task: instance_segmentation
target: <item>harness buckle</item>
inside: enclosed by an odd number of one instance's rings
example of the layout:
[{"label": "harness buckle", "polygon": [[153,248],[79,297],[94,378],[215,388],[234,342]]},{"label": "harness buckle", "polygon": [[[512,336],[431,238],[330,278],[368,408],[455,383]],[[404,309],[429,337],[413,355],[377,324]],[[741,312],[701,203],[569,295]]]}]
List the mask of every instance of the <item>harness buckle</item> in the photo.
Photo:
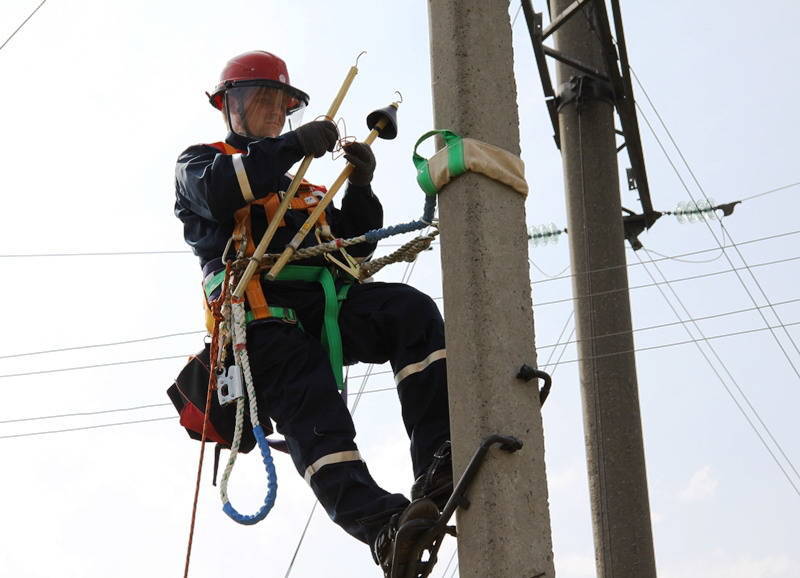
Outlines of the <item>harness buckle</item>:
[{"label": "harness buckle", "polygon": [[220,405],[225,405],[233,402],[243,397],[243,381],[241,368],[237,365],[231,365],[226,371],[217,377],[217,392]]}]

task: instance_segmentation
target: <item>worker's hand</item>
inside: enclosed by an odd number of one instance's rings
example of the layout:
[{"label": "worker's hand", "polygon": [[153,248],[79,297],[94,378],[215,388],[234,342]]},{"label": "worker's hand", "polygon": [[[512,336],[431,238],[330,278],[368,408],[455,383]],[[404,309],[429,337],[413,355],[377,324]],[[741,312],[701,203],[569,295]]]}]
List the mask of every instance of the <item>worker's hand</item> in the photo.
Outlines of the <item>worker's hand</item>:
[{"label": "worker's hand", "polygon": [[299,144],[304,155],[312,155],[318,159],[328,151],[332,151],[338,140],[338,132],[336,127],[333,122],[326,120],[313,121],[299,127],[294,131],[297,137]]},{"label": "worker's hand", "polygon": [[349,176],[349,180],[352,184],[362,186],[368,185],[371,182],[376,165],[376,161],[369,145],[361,142],[352,142],[344,145],[345,155],[345,159],[355,167]]}]

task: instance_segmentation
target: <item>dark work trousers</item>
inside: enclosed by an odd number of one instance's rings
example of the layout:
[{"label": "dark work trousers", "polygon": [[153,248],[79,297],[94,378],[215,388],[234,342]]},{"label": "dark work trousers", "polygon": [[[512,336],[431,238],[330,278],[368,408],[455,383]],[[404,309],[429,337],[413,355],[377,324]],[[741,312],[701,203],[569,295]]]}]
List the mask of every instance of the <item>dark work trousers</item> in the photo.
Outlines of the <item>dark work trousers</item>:
[{"label": "dark work trousers", "polygon": [[[319,338],[324,311],[322,290],[320,284],[297,282],[263,282],[269,305],[291,307],[296,311],[303,328],[278,320],[255,321],[248,326],[247,347],[259,404],[276,424],[278,432],[284,435],[297,470],[307,481],[332,520],[357,539],[369,544],[391,515],[404,509],[410,502],[401,494],[389,494],[375,482],[357,451],[353,421],[345,403],[338,391],[327,354],[321,346]],[[402,284],[373,282],[353,285],[341,308],[339,320],[346,362],[390,363],[394,372],[405,426],[411,442],[411,456],[415,478],[424,473],[438,447],[450,438],[443,320],[433,300],[412,287]]]}]

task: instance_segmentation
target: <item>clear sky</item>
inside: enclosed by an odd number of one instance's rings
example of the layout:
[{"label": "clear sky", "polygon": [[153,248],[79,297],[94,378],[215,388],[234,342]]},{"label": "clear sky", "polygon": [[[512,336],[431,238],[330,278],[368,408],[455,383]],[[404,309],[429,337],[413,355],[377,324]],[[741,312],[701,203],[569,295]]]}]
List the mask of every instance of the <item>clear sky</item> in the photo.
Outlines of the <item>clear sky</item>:
[{"label": "clear sky", "polygon": [[[173,419],[44,435],[8,436],[174,416],[164,393],[188,356],[202,347],[200,272],[172,213],[174,160],[190,144],[221,140],[225,126],[205,98],[227,58],[250,49],[268,49],[287,60],[293,84],[312,95],[306,121],[324,113],[350,65],[363,49],[359,73],[340,112],[351,136],[365,137],[364,115],[403,94],[399,138],[375,144],[378,168],[373,186],[384,202],[387,224],[419,217],[423,201],[410,159],[413,142],[432,126],[427,3],[422,1],[264,2],[49,0],[0,52],[0,159],[3,331],[0,335],[0,455],[3,459],[0,576],[12,578],[178,576],[182,573],[198,450]],[[651,285],[659,270],[638,263],[698,251],[710,251],[656,263],[668,280],[702,276],[661,286],[631,289],[633,316],[636,331],[638,372],[657,563],[662,578],[795,578],[800,576],[800,443],[795,409],[800,405],[800,336],[795,325],[768,331],[747,291],[755,298],[771,326],[800,321],[797,234],[798,228],[797,187],[746,200],[723,225],[752,271],[724,272],[743,265],[739,252],[713,250],[723,235],[718,222],[682,224],[666,216],[641,240],[651,253],[628,251],[631,286]],[[738,201],[800,180],[796,159],[800,84],[796,73],[798,3],[789,0],[622,2],[630,62],[695,176],[691,175],[638,85],[635,94],[669,156],[639,117],[654,206],[662,211],[705,194],[719,202]],[[534,313],[540,364],[550,363],[555,387],[543,412],[556,570],[561,578],[594,577],[593,550],[575,347],[546,347],[570,340],[571,312],[570,297],[569,271],[566,238],[560,244],[531,248]],[[280,496],[267,521],[245,528],[226,519],[208,475],[203,481],[191,576],[283,577],[315,500],[285,455],[277,457]],[[518,100],[494,106],[519,106],[522,154],[532,192],[526,205],[529,225],[566,224],[561,171],[522,14],[513,25]],[[355,415],[359,445],[375,477],[389,490],[408,492],[412,479],[396,395],[385,391],[361,397]],[[317,511],[289,576],[371,577],[379,574],[367,551]],[[379,280],[406,280],[437,298],[442,297],[438,248],[423,254],[414,269],[399,264],[380,273]],[[243,510],[256,509],[265,491],[259,459],[243,456],[231,480],[232,499]],[[36,8],[40,0],[6,0],[0,4],[0,43]],[[394,383],[386,367],[375,367],[370,378],[350,377],[350,391],[388,388]],[[696,346],[687,336],[667,301],[685,318],[695,318],[707,337],[744,332]],[[328,158],[313,162],[309,178],[328,185],[343,165]],[[106,347],[21,356],[26,353],[184,333],[188,335]],[[175,251],[165,254],[17,258],[15,254]],[[9,375],[157,357],[172,359],[14,377]],[[435,578],[457,575],[451,539],[445,544]],[[25,421],[19,419],[140,407],[136,410]],[[623,204],[636,208],[636,196],[623,187]],[[355,365],[350,376],[363,376],[369,368]],[[516,0],[508,7],[511,19],[519,13]]]}]

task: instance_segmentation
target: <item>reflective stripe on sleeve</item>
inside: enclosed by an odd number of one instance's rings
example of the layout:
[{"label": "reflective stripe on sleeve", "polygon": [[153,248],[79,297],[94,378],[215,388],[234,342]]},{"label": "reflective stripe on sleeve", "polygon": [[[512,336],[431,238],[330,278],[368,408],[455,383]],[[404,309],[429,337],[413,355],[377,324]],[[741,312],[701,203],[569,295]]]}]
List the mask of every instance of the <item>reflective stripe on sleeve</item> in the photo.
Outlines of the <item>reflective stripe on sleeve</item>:
[{"label": "reflective stripe on sleeve", "polygon": [[411,375],[421,372],[434,362],[446,358],[446,349],[441,349],[436,351],[435,351],[423,360],[419,362],[407,365],[395,375],[395,380],[398,385],[402,380]]},{"label": "reflective stripe on sleeve", "polygon": [[317,460],[306,469],[304,476],[306,483],[310,483],[312,476],[324,466],[339,463],[354,461],[362,461],[359,451],[344,451],[326,455]]},{"label": "reflective stripe on sleeve", "polygon": [[255,200],[246,172],[242,159],[242,153],[238,153],[231,155],[231,157],[236,175],[243,197],[247,202],[251,202]]}]

